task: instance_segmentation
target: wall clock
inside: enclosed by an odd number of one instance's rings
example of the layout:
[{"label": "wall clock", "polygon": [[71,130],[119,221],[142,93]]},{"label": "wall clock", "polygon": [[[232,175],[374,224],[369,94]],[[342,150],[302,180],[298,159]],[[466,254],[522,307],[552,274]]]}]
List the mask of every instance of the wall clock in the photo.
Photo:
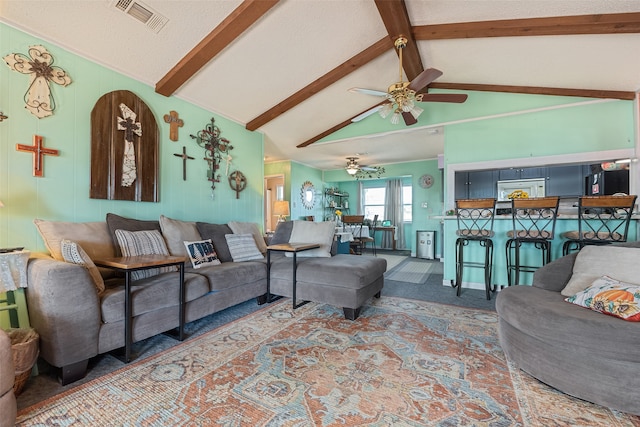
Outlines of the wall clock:
[{"label": "wall clock", "polygon": [[430,188],[433,184],[433,176],[432,176],[428,174],[424,174],[426,175],[422,175],[419,179],[419,185],[423,188]]}]

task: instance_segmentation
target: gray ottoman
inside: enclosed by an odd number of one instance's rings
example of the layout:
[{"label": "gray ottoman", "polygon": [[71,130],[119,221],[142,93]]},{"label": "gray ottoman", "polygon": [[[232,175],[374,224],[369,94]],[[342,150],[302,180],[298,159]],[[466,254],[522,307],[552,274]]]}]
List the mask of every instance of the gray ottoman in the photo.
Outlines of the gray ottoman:
[{"label": "gray ottoman", "polygon": [[[340,254],[329,258],[313,257],[306,258],[298,256],[297,261],[297,280],[296,301],[306,300],[343,307],[345,318],[354,320],[358,317],[362,305],[373,296],[380,297],[384,282],[384,273],[386,269],[386,260],[382,258],[344,254]],[[292,275],[293,263],[293,258],[272,256],[270,294],[292,297],[293,291]]]}]

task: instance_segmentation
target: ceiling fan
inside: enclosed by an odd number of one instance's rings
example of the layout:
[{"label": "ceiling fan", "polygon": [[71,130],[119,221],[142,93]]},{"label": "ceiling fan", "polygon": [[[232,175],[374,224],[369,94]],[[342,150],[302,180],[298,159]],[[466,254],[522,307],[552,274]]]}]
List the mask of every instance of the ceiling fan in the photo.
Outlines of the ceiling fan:
[{"label": "ceiling fan", "polygon": [[440,102],[461,103],[466,102],[467,94],[440,94],[418,93],[444,73],[434,68],[428,68],[423,71],[414,79],[410,82],[403,81],[402,53],[408,41],[405,37],[399,37],[394,43],[399,55],[399,81],[391,85],[386,92],[376,90],[359,88],[352,88],[348,91],[382,97],[386,97],[387,101],[353,118],[351,122],[357,122],[377,112],[384,118],[392,113],[391,124],[398,124],[402,115],[407,126],[417,123],[417,118],[424,111],[415,102]]},{"label": "ceiling fan", "polygon": [[345,169],[349,175],[355,176],[362,175],[368,175],[370,178],[374,175],[379,175],[385,172],[385,168],[375,166],[359,165],[357,161],[360,158],[356,157],[347,157],[347,163]]}]

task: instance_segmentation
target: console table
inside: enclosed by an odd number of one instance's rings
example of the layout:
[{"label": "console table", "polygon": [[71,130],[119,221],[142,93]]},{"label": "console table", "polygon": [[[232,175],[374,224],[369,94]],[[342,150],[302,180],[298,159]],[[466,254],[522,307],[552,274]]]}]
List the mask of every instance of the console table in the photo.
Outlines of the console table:
[{"label": "console table", "polygon": [[131,273],[135,271],[156,268],[172,266],[177,266],[179,273],[179,326],[178,337],[181,342],[184,338],[184,325],[185,321],[184,304],[185,300],[184,279],[184,272],[183,265],[185,257],[158,255],[141,255],[135,256],[122,257],[94,260],[94,265],[121,271],[125,273],[125,349],[124,362],[129,363],[131,356],[132,334],[132,313],[131,290]]},{"label": "console table", "polygon": [[27,288],[27,265],[31,251],[25,250],[17,250],[15,251],[0,253],[0,293],[6,293],[6,299],[0,299],[0,303],[5,303],[6,305],[0,307],[0,311],[8,311],[10,324],[11,328],[18,328],[20,325],[18,314],[18,306],[14,292],[20,288]]}]

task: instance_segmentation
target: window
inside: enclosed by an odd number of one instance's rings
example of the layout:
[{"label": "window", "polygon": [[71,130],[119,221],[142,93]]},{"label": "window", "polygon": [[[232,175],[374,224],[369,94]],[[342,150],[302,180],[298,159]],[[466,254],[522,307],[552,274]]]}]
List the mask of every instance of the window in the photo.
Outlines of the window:
[{"label": "window", "polygon": [[384,220],[385,187],[376,187],[374,188],[364,188],[363,191],[364,192],[363,196],[364,212],[365,217],[372,220],[377,213],[379,220]]},{"label": "window", "polygon": [[412,185],[403,185],[403,218],[404,222],[412,222]]},{"label": "window", "polygon": [[[363,201],[365,218],[372,219],[377,213],[379,220],[385,219],[385,187],[363,188]],[[412,185],[403,185],[403,216],[404,222],[412,222]]]}]

